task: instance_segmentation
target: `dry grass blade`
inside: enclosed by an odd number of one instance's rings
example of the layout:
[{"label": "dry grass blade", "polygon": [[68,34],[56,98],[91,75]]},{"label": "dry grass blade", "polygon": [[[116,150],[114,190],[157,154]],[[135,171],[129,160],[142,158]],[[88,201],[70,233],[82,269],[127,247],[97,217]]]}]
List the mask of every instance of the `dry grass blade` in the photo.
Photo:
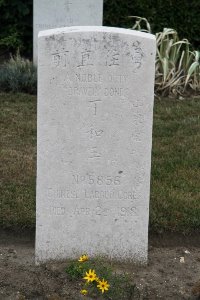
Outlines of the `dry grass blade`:
[{"label": "dry grass blade", "polygon": [[[131,28],[134,30],[138,30],[151,33],[151,28],[150,24],[146,18],[142,18],[138,16],[130,16],[127,18],[132,18],[136,19],[134,26]],[[144,23],[146,27],[146,29],[142,29],[141,24],[142,23]]]},{"label": "dry grass blade", "polygon": [[[167,96],[173,95],[177,96],[187,94],[187,92],[192,92],[196,94],[200,94],[200,51],[190,51],[191,45],[187,39],[179,40],[178,34],[175,29],[169,28],[164,28],[162,32],[156,33],[157,50],[156,55],[156,64],[155,89],[157,94],[163,94]],[[135,29],[143,31],[151,32],[151,27],[147,19],[136,16],[132,16],[129,18],[135,18],[136,20],[135,24],[132,29]],[[146,29],[142,29],[141,25],[145,23]]]}]

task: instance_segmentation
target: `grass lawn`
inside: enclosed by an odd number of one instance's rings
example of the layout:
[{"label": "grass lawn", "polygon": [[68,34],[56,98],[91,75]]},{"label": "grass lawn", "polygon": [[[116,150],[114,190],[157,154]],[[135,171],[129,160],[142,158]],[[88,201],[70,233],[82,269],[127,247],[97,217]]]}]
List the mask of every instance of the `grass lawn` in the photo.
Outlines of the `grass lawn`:
[{"label": "grass lawn", "polygon": [[[187,233],[191,233],[195,231],[200,231],[200,98],[198,99],[172,100],[168,99],[155,101],[154,116],[153,142],[151,188],[150,217],[150,230],[155,232],[172,231]],[[1,93],[0,98],[1,146],[0,150],[1,160],[0,224],[0,228],[8,228],[17,229],[28,228],[30,229],[35,227],[35,194],[36,160],[36,97],[24,94],[5,94]]]}]

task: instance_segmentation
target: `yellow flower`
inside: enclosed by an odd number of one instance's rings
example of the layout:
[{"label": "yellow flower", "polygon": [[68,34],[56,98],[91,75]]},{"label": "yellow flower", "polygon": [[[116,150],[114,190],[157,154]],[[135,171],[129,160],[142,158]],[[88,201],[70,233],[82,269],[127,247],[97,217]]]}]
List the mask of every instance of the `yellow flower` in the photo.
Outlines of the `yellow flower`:
[{"label": "yellow flower", "polygon": [[110,286],[107,282],[106,280],[105,282],[103,278],[102,282],[100,279],[98,282],[99,284],[97,286],[102,292],[103,293],[105,292],[103,291],[108,291],[108,290]]},{"label": "yellow flower", "polygon": [[80,262],[84,262],[88,260],[89,259],[87,255],[82,255],[79,259],[78,261]]},{"label": "yellow flower", "polygon": [[96,280],[97,276],[95,272],[95,270],[91,270],[90,268],[89,272],[86,272],[86,276],[84,277],[85,281],[86,279],[88,283],[90,282],[94,282],[92,281]]},{"label": "yellow flower", "polygon": [[98,284],[100,280],[99,277],[96,276],[95,280]]},{"label": "yellow flower", "polygon": [[79,292],[83,295],[87,295],[88,291],[84,289]]}]

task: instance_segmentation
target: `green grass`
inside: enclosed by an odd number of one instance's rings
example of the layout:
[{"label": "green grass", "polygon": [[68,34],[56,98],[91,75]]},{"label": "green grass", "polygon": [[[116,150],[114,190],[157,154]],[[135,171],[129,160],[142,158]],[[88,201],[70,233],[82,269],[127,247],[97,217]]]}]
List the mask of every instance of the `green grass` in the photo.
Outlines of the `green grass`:
[{"label": "green grass", "polygon": [[[154,114],[153,144],[152,161],[151,191],[150,214],[150,230],[156,232],[171,231],[189,233],[200,230],[200,99],[194,99],[176,100],[164,99],[155,101]],[[36,97],[24,94],[0,94],[1,146],[0,150],[1,160],[0,226],[4,228],[34,228],[35,224],[35,186],[36,164]]]},{"label": "green grass", "polygon": [[0,226],[4,228],[22,228],[26,227],[31,228],[35,226],[35,188],[36,166],[36,97],[25,94],[0,94],[0,107],[1,137],[1,145],[0,150],[1,162],[0,160],[1,170],[0,215]]},{"label": "green grass", "polygon": [[176,231],[180,231],[185,233],[194,231],[200,229],[200,99],[171,100],[166,99],[155,102],[154,117],[153,142],[152,163],[151,190],[150,221],[150,227],[153,231],[162,232],[163,230]]}]

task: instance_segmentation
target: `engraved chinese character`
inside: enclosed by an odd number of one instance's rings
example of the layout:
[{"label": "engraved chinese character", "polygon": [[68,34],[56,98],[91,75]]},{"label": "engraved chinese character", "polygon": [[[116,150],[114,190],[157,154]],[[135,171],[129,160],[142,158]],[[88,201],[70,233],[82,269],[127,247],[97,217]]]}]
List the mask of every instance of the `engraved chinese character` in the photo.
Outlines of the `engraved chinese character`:
[{"label": "engraved chinese character", "polygon": [[99,129],[100,130],[92,128],[86,133],[89,133],[90,134],[90,138],[92,139],[96,137],[101,137],[103,133],[103,130]]},{"label": "engraved chinese character", "polygon": [[66,67],[67,61],[67,57],[69,52],[67,51],[63,51],[65,52],[57,53],[53,53],[52,56],[52,61],[55,67]]},{"label": "engraved chinese character", "polygon": [[57,68],[60,64],[60,62],[61,58],[59,54],[53,54],[52,57],[52,62]]},{"label": "engraved chinese character", "polygon": [[132,52],[131,57],[137,69],[139,69],[140,68],[142,64],[142,60],[144,56],[144,54],[140,46],[140,44],[137,40],[134,44],[133,42],[132,48]]},{"label": "engraved chinese character", "polygon": [[109,66],[115,66],[113,65],[118,66],[119,66],[119,52],[115,50],[114,50],[108,53],[108,59],[106,64]]},{"label": "engraved chinese character", "polygon": [[93,52],[89,50],[87,50],[81,53],[81,64],[77,66],[79,67],[82,66],[87,66],[91,65],[89,66],[93,65],[93,55],[92,57]]},{"label": "engraved chinese character", "polygon": [[97,147],[92,147],[90,151],[90,157],[88,157],[92,159],[97,158],[101,158],[101,154],[98,150]]},{"label": "engraved chinese character", "polygon": [[130,153],[132,155],[136,155],[136,149],[132,149]]},{"label": "engraved chinese character", "polygon": [[103,101],[99,99],[96,100],[90,100],[89,102],[93,104],[94,106],[93,105],[94,109],[94,115],[97,115],[97,103]]}]

